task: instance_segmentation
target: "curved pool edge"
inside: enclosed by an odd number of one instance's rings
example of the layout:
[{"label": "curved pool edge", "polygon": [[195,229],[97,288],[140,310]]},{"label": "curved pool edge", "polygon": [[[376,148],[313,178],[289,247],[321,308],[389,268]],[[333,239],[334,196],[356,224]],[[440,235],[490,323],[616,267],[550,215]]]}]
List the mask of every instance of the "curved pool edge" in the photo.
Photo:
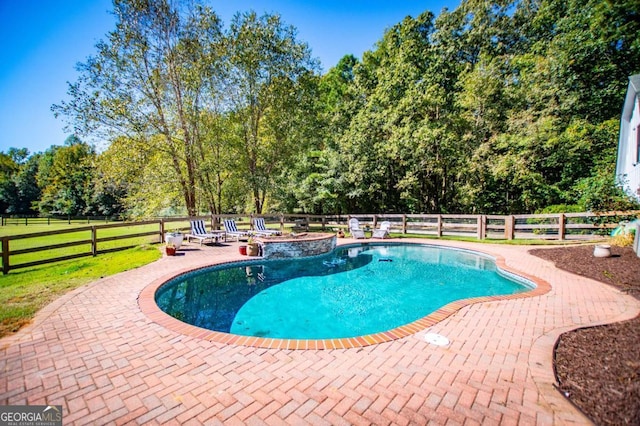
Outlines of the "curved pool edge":
[{"label": "curved pool edge", "polygon": [[[156,303],[155,296],[158,289],[170,280],[184,274],[218,265],[240,263],[245,260],[218,262],[196,268],[186,268],[154,280],[141,291],[138,297],[138,306],[148,319],[169,330],[187,336],[222,344],[271,349],[298,350],[327,350],[360,348],[398,340],[418,333],[442,321],[467,306],[479,303],[502,301],[540,296],[551,291],[551,285],[543,279],[509,267],[501,255],[493,254],[476,249],[469,249],[446,245],[437,244],[433,246],[475,252],[493,259],[498,269],[535,283],[536,287],[528,291],[507,295],[473,297],[452,302],[415,321],[387,331],[355,337],[328,339],[286,339],[245,336],[209,330],[180,321],[161,310]],[[394,243],[420,245],[432,245],[427,243],[386,240],[369,243]],[[352,245],[361,245],[359,241]]]}]

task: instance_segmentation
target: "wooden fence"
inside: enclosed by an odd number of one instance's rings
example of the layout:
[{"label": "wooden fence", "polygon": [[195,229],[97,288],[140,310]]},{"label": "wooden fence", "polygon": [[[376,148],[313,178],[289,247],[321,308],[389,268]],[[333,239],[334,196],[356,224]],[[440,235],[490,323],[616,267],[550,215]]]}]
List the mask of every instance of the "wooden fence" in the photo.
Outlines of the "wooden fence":
[{"label": "wooden fence", "polygon": [[[222,219],[233,218],[241,229],[251,229],[253,217],[264,217],[266,225],[277,226],[283,231],[302,232],[346,230],[350,218],[357,218],[361,226],[372,230],[378,227],[381,221],[391,222],[391,233],[407,235],[422,235],[476,238],[481,240],[488,239],[501,239],[505,240],[522,239],[589,240],[606,237],[622,221],[629,221],[640,217],[640,211],[624,212],[544,214],[536,215],[468,215],[399,214],[309,215],[304,214],[244,215],[221,215],[198,217],[209,222],[212,229],[221,229]],[[130,243],[133,238],[147,237],[149,243],[163,243],[165,230],[189,231],[189,217],[176,217],[134,222],[126,222],[77,227],[67,229],[1,237],[2,273],[6,274],[11,270],[127,249],[139,245]],[[11,259],[28,253],[66,251],[75,248],[75,252],[71,254],[66,253],[36,260],[14,264]],[[11,241],[39,239],[48,243],[16,249],[12,249]],[[50,244],[51,240],[64,240],[64,234],[75,234],[81,236],[72,240]],[[110,248],[100,248],[105,242],[116,242]]]},{"label": "wooden fence", "polygon": [[110,223],[109,222],[119,221],[113,217],[99,216],[51,216],[47,217],[25,216],[8,216],[2,215],[0,218],[0,226],[4,226],[17,225],[21,226],[38,225],[48,225],[61,223],[72,224]]},{"label": "wooden fence", "polygon": [[357,218],[361,226],[372,229],[378,227],[381,221],[390,221],[392,233],[423,235],[470,237],[480,239],[497,239],[512,240],[516,239],[571,240],[582,241],[607,237],[620,223],[640,218],[640,211],[622,212],[545,214],[531,215],[470,215],[404,214],[359,214],[339,216],[321,215],[285,215],[265,217],[267,223],[277,223],[279,216],[282,229],[300,222],[311,230],[334,230],[347,227],[350,218]]}]

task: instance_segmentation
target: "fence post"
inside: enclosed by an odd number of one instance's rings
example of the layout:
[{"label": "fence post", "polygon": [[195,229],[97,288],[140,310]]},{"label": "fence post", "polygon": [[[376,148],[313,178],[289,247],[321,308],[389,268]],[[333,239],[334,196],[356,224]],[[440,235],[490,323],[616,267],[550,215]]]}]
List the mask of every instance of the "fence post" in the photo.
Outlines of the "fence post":
[{"label": "fence post", "polygon": [[438,238],[442,237],[442,217],[439,213],[439,215],[437,215],[437,225],[436,234]]},{"label": "fence post", "polygon": [[284,232],[285,228],[285,221],[284,214],[281,213],[280,216],[280,231],[283,232]]},{"label": "fence post", "polygon": [[483,234],[482,239],[486,239],[487,238],[488,230],[488,219],[486,215],[483,215],[482,218],[483,218],[482,221]]},{"label": "fence post", "polygon": [[560,240],[564,240],[565,234],[565,214],[561,213],[558,218],[558,239]]},{"label": "fence post", "polygon": [[403,214],[402,217],[402,230],[403,234],[406,234],[407,232],[407,219],[406,214]]},{"label": "fence post", "polygon": [[159,224],[159,242],[161,245],[164,241],[164,230],[165,228],[164,223],[164,219],[160,219]]},{"label": "fence post", "polygon": [[97,253],[97,229],[95,225],[91,227],[91,248],[92,256],[96,257]]},{"label": "fence post", "polygon": [[505,216],[505,239],[509,240],[513,240],[514,239],[515,227],[515,218],[511,215],[507,216]]},{"label": "fence post", "polygon": [[322,231],[325,231],[325,217],[323,214],[321,217],[321,225]]},{"label": "fence post", "polygon": [[10,269],[9,258],[9,238],[9,236],[2,237],[2,267],[3,275],[9,274],[8,273]]},{"label": "fence post", "polygon": [[485,215],[479,215],[477,219],[477,238],[483,241],[486,237],[486,233],[487,219]]}]

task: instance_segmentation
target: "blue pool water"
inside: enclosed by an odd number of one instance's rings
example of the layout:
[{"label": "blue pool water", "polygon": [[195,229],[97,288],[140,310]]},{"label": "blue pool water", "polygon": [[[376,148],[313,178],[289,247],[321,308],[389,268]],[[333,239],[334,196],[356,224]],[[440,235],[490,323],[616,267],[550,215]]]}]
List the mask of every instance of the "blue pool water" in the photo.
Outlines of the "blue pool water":
[{"label": "blue pool water", "polygon": [[180,276],[162,286],[156,293],[156,302],[163,311],[184,322],[212,330],[250,336],[296,339],[319,339],[352,337],[390,330],[421,318],[451,302],[472,297],[513,294],[530,290],[534,285],[527,281],[499,272],[491,259],[477,253],[431,246],[406,244],[366,244],[337,248],[331,254],[309,258],[245,262],[218,266]]}]

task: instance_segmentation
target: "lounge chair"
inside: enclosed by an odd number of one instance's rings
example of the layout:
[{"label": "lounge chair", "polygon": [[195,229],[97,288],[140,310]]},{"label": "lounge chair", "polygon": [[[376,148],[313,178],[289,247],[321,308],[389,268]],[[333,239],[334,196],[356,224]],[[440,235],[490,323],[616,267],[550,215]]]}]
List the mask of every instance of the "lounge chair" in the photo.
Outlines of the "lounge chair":
[{"label": "lounge chair", "polygon": [[363,230],[359,227],[359,223],[358,219],[354,218],[353,218],[349,220],[349,233],[350,231],[352,237],[358,239],[362,238],[366,238]]},{"label": "lounge chair", "polygon": [[375,229],[372,234],[372,238],[382,238],[382,239],[390,237],[389,231],[390,229],[391,223],[388,221],[383,221],[378,229]]},{"label": "lounge chair", "polygon": [[269,236],[267,235],[280,235],[281,233],[279,230],[271,229],[266,228],[265,222],[265,218],[255,218],[254,221],[254,230],[256,234]]},{"label": "lounge chair", "polygon": [[236,223],[233,219],[224,219],[225,236],[225,240],[227,236],[234,237],[238,242],[242,236],[247,238],[250,236],[249,232],[243,231],[238,230]]},{"label": "lounge chair", "polygon": [[207,232],[204,220],[194,220],[190,222],[191,224],[191,232],[186,235],[188,242],[190,242],[191,238],[199,240],[201,245],[206,241],[209,240],[216,243],[218,242],[219,238],[224,237],[225,232],[219,231],[211,232]]}]

